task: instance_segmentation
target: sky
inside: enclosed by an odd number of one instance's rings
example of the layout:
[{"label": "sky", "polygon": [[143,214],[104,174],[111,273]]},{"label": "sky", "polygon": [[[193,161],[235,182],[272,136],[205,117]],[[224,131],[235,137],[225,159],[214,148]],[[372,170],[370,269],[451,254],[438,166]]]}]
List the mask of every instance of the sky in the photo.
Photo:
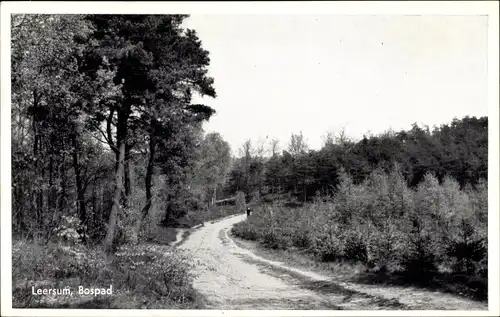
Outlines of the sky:
[{"label": "sky", "polygon": [[328,131],[337,133],[343,128],[349,137],[359,139],[366,133],[376,134],[391,129],[398,131],[411,128],[412,123],[433,126],[451,122],[456,117],[487,116],[487,18],[483,16],[398,16],[272,15],[193,15],[185,21],[185,26],[196,30],[204,48],[210,52],[209,75],[215,79],[216,98],[196,98],[195,102],[203,102],[218,111],[204,127],[206,132],[219,132],[236,154],[245,140],[250,139],[255,143],[278,138],[281,149],[287,148],[292,133],[302,132],[311,150],[322,147],[322,137]]}]

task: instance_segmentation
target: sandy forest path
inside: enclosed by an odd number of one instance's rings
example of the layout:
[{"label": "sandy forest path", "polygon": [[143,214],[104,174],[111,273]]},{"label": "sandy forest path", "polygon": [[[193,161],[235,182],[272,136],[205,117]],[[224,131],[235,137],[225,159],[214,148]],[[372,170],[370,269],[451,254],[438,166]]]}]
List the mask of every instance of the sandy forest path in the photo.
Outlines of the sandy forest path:
[{"label": "sandy forest path", "polygon": [[228,233],[232,225],[245,219],[246,215],[239,215],[208,224],[193,232],[179,248],[186,250],[192,256],[196,278],[193,286],[205,296],[211,309],[272,309],[371,310],[418,309],[487,310],[487,304],[457,297],[452,295],[406,287],[386,287],[338,282],[333,281],[331,277],[324,276],[290,267],[283,263],[268,260],[240,247],[230,238]]}]

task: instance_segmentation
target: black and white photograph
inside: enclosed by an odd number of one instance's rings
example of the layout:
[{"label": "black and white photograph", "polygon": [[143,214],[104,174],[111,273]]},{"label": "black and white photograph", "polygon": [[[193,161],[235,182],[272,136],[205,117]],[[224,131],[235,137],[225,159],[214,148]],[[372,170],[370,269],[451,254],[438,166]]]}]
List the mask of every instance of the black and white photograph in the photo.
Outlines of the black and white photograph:
[{"label": "black and white photograph", "polygon": [[236,3],[201,3],[173,4],[108,3],[66,4],[64,13],[57,2],[25,5],[2,3],[2,184],[2,316],[75,316],[122,315],[255,315],[270,314],[339,315],[412,314],[493,316],[498,314],[498,177],[498,2],[485,1],[466,8],[455,2],[441,3],[441,15],[430,2],[431,10],[394,12],[388,1],[380,12],[343,10],[340,4],[274,3],[267,12],[265,2],[240,6]]}]

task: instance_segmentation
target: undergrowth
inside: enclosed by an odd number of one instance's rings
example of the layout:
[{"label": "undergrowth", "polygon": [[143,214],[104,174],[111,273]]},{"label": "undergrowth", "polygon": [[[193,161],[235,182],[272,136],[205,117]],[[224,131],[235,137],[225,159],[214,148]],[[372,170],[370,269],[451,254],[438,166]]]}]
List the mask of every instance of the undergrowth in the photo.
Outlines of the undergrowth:
[{"label": "undergrowth", "polygon": [[[121,246],[113,256],[107,256],[98,249],[90,249],[81,245],[71,245],[55,244],[41,245],[26,241],[13,241],[12,273],[13,281],[13,308],[38,308],[42,307],[63,308],[162,308],[166,309],[203,308],[203,300],[192,287],[192,277],[189,271],[190,266],[186,258],[178,251],[165,246],[149,246],[141,244],[133,246]],[[32,288],[37,289],[54,289],[68,287],[74,292],[72,297],[45,295],[32,295]],[[93,288],[108,288],[111,284],[113,291],[113,295],[83,296],[78,294],[78,287]]]},{"label": "undergrowth", "polygon": [[263,204],[245,221],[235,225],[231,231],[236,237],[256,241],[267,249],[286,250],[294,249],[306,252],[320,262],[332,262],[362,264],[366,267],[364,277],[357,280],[371,283],[389,281],[396,283],[418,285],[430,288],[437,288],[483,300],[487,299],[487,183],[481,180],[475,188],[468,186],[462,190],[456,181],[447,176],[441,184],[429,173],[417,188],[409,188],[397,167],[389,174],[376,170],[364,183],[354,184],[348,175],[344,174],[342,182],[333,197],[322,197],[313,203],[307,203],[297,208],[286,207],[282,204]]}]

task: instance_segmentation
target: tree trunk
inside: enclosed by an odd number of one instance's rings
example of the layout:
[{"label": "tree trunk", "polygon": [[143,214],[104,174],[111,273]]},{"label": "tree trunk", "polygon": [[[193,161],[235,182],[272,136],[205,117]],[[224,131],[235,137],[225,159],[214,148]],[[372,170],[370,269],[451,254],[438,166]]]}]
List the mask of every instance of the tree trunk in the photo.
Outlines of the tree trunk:
[{"label": "tree trunk", "polygon": [[214,187],[214,188],[211,201],[211,205],[212,207],[215,203],[216,199],[216,193],[217,187]]},{"label": "tree trunk", "polygon": [[[100,213],[101,215],[104,211],[105,207],[105,201],[104,196],[105,190],[104,185],[103,183],[100,187],[100,203],[99,207]],[[102,218],[101,216],[100,219]]]},{"label": "tree trunk", "polygon": [[125,148],[125,160],[124,164],[125,178],[125,201],[127,201],[127,198],[130,196],[131,192],[131,181],[130,160],[130,145],[127,144]]},{"label": "tree trunk", "polygon": [[103,243],[104,249],[108,252],[110,252],[115,235],[115,231],[117,222],[118,214],[120,209],[120,199],[122,194],[123,186],[124,163],[125,151],[125,143],[121,142],[119,146],[119,159],[118,161],[115,179],[115,188],[111,210],[108,226],[107,233]]},{"label": "tree trunk", "polygon": [[152,205],[152,180],[154,168],[155,154],[156,142],[156,138],[153,131],[150,133],[149,152],[149,156],[146,174],[145,180],[146,196],[146,203],[141,212],[141,213],[136,221],[135,228],[135,232],[138,236],[142,223],[147,216]]},{"label": "tree trunk", "polygon": [[103,244],[104,250],[111,254],[113,242],[115,237],[115,232],[120,209],[120,199],[122,196],[123,186],[124,166],[126,145],[128,133],[127,129],[128,119],[130,112],[130,105],[124,104],[123,106],[123,110],[118,113],[117,134],[116,142],[118,147],[115,174],[115,187],[107,231]]},{"label": "tree trunk", "polygon": [[73,168],[75,173],[75,177],[77,194],[77,209],[81,224],[86,226],[87,222],[87,219],[85,201],[85,197],[84,188],[80,171],[79,159],[78,154],[79,156],[79,149],[78,145],[77,136],[73,134],[72,138],[73,144]]},{"label": "tree trunk", "polygon": [[131,180],[130,161],[129,163],[130,157],[130,145],[126,142],[125,149],[124,170],[124,190],[122,193],[123,206],[128,207],[129,202],[129,198],[132,190],[131,187]]},{"label": "tree trunk", "polygon": [[[38,148],[39,140],[38,127],[36,115],[34,115],[33,118],[34,143],[33,146],[33,155],[35,159],[34,164],[34,173],[36,178],[38,178],[39,172],[39,161]],[[40,195],[39,190],[40,186],[38,189],[34,188],[34,193],[32,201],[32,207],[35,212],[35,226],[33,234],[37,235],[36,234],[40,220],[40,206],[39,201],[40,201],[39,197]],[[36,95],[34,96],[35,102],[34,107],[37,108],[36,101]]]},{"label": "tree trunk", "polygon": [[66,204],[67,184],[67,175],[66,170],[65,157],[63,156],[61,164],[59,167],[61,176],[61,191],[59,194],[57,206],[57,210],[60,211],[66,210]]},{"label": "tree trunk", "polygon": [[61,179],[59,164],[60,166],[60,159],[58,158],[57,157],[54,161],[51,156],[50,171],[51,178],[50,183],[50,187],[49,206],[50,210],[55,214],[57,213],[58,209],[58,187],[60,183]]},{"label": "tree trunk", "polygon": [[97,211],[97,200],[96,195],[97,177],[94,177],[92,189],[92,223],[91,227],[93,231],[89,234],[95,237],[95,228],[97,228],[97,221],[96,217]]}]

